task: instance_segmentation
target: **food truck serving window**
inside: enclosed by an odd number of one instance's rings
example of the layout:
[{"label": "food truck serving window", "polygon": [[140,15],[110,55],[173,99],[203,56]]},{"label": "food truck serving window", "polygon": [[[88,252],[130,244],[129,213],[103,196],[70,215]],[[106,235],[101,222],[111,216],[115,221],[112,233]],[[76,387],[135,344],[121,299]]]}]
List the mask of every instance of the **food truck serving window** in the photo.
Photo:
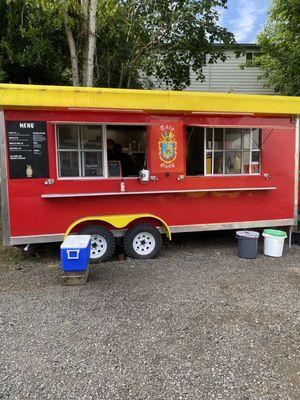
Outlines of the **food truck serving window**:
[{"label": "food truck serving window", "polygon": [[[140,170],[146,167],[146,126],[130,125],[107,125],[106,129],[107,143],[107,152],[108,166],[113,165],[115,161],[119,161],[121,169],[121,175],[124,177],[134,177],[138,176]],[[108,174],[110,177],[110,168],[108,168]]]},{"label": "food truck serving window", "polygon": [[96,125],[57,125],[56,130],[57,150],[58,172],[58,177],[100,177],[104,178],[117,177],[135,177],[142,168],[146,167],[146,127],[142,126]]},{"label": "food truck serving window", "polygon": [[187,175],[191,176],[196,175],[224,175],[247,174],[259,174],[261,169],[260,144],[261,130],[257,128],[225,128],[219,127],[209,128],[190,126],[186,128],[187,156]]}]

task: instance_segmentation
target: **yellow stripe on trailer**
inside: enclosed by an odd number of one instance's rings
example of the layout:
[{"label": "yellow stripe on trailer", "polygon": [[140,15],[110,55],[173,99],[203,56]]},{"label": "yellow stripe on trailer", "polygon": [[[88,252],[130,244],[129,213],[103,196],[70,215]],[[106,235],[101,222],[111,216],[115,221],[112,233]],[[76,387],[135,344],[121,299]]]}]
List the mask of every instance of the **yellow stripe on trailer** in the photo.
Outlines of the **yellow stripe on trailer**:
[{"label": "yellow stripe on trailer", "polygon": [[7,108],[62,108],[97,109],[129,110],[185,112],[244,113],[288,115],[300,114],[300,97],[295,97],[264,95],[232,94],[216,93],[163,91],[153,90],[143,90],[96,88],[56,86],[0,84],[0,107]]},{"label": "yellow stripe on trailer", "polygon": [[154,219],[160,222],[163,226],[165,230],[166,235],[169,240],[171,240],[171,233],[170,229],[168,225],[164,220],[157,216],[152,214],[144,213],[138,214],[126,214],[114,215],[94,216],[84,217],[77,220],[72,223],[68,228],[65,233],[64,238],[66,238],[73,230],[77,226],[84,222],[99,221],[105,222],[111,225],[116,228],[125,228],[129,224],[139,219],[148,218]]}]

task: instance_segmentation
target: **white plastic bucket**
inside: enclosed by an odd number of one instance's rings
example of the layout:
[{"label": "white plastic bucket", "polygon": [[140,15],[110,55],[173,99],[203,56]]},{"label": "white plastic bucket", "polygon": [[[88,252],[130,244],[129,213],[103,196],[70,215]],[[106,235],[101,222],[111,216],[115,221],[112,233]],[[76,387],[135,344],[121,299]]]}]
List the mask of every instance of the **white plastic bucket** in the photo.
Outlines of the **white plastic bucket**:
[{"label": "white plastic bucket", "polygon": [[265,255],[273,257],[281,257],[283,253],[284,244],[286,236],[284,237],[278,237],[265,233],[261,234],[264,238],[264,255]]}]

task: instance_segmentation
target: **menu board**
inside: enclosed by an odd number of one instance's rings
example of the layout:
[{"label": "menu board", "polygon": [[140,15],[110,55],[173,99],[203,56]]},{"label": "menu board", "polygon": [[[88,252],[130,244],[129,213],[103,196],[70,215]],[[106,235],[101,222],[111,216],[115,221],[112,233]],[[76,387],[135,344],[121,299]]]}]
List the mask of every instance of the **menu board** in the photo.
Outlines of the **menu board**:
[{"label": "menu board", "polygon": [[16,179],[49,178],[48,151],[46,121],[7,121],[6,126],[8,149],[10,179]]},{"label": "menu board", "polygon": [[111,177],[120,177],[122,176],[121,167],[121,162],[119,161],[108,161],[108,176]]}]

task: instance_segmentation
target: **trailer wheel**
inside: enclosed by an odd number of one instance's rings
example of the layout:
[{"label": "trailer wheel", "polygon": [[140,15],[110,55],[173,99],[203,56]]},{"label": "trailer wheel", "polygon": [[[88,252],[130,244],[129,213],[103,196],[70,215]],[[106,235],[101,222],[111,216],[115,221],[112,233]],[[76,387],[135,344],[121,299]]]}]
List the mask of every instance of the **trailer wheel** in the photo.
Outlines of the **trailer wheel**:
[{"label": "trailer wheel", "polygon": [[124,249],[127,255],[132,258],[139,259],[148,259],[156,257],[161,249],[162,245],[162,238],[160,232],[156,228],[149,224],[141,223],[134,226],[128,230],[124,237]]},{"label": "trailer wheel", "polygon": [[78,234],[86,234],[91,235],[91,240],[90,263],[96,263],[109,260],[114,254],[116,246],[116,242],[114,237],[112,233],[107,229],[103,227],[96,225],[92,225],[84,228]]}]

